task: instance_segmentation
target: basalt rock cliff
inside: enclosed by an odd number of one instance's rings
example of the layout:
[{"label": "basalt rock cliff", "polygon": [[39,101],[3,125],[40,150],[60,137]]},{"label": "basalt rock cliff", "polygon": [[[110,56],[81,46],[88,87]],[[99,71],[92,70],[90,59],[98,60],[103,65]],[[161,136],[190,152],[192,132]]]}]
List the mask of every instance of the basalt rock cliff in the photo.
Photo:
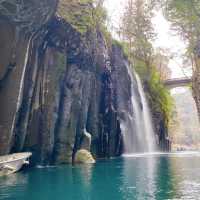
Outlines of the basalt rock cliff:
[{"label": "basalt rock cliff", "polygon": [[[0,155],[14,152],[29,151],[33,152],[32,159],[33,163],[49,164],[54,163],[71,163],[77,150],[83,148],[89,148],[95,157],[108,157],[120,155],[123,151],[122,133],[120,127],[121,124],[127,115],[133,115],[131,107],[131,81],[128,72],[129,63],[125,57],[121,48],[117,45],[108,45],[102,33],[98,29],[92,32],[88,32],[83,36],[68,23],[61,18],[55,15],[57,4],[57,0],[46,0],[12,1],[6,0],[0,2],[0,123]],[[89,145],[91,139],[91,148]]]}]

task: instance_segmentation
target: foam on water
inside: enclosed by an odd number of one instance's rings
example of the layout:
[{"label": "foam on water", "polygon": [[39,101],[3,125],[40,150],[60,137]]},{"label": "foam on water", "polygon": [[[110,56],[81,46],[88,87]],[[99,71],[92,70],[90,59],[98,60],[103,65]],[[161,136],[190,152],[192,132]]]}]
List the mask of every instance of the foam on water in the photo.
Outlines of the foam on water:
[{"label": "foam on water", "polygon": [[141,153],[125,154],[121,155],[124,157],[146,157],[165,156],[177,157],[186,156],[200,156],[200,152],[198,151],[183,151],[181,152],[151,152]]}]

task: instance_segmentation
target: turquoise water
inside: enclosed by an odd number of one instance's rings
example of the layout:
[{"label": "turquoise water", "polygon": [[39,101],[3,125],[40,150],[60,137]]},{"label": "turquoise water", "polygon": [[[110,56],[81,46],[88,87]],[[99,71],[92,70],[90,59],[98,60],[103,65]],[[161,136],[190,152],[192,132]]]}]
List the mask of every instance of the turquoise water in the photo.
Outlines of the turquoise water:
[{"label": "turquoise water", "polygon": [[173,154],[169,155],[142,155],[135,157],[126,157],[118,159],[104,160],[99,161],[94,165],[80,166],[67,166],[43,168],[35,168],[0,178],[0,200],[137,200],[149,200],[153,199],[157,200],[178,199],[187,200],[189,199],[196,200],[200,199],[200,154]]}]

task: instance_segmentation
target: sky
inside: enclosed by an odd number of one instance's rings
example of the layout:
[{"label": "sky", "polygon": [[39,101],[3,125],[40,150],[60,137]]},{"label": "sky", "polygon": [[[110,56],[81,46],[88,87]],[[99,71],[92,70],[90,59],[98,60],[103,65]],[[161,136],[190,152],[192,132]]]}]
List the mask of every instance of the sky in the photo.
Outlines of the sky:
[{"label": "sky", "polygon": [[[171,30],[170,29],[170,24],[164,17],[161,11],[157,11],[155,16],[152,20],[152,22],[154,26],[155,32],[157,33],[157,37],[153,44],[154,47],[159,48],[169,49],[172,54],[172,55],[176,55],[173,60],[170,60],[169,65],[170,70],[171,68],[172,74],[172,78],[178,78],[184,76],[185,76],[184,73],[188,75],[188,76],[192,75],[190,70],[184,70],[183,74],[183,69],[180,67],[182,62],[182,60],[181,56],[185,51],[186,47],[182,40]],[[123,12],[123,8],[126,1],[127,0],[106,0],[105,3],[105,7],[106,7],[108,11],[108,15],[111,22],[109,23],[111,23],[110,27],[117,27],[117,25],[120,21],[120,17]]]}]

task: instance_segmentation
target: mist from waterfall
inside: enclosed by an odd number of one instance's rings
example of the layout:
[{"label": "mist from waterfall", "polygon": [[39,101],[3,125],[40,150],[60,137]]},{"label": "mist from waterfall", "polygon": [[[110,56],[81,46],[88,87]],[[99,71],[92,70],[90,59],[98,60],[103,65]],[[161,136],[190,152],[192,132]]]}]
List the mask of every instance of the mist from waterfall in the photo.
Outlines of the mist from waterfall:
[{"label": "mist from waterfall", "polygon": [[[156,151],[156,142],[152,119],[150,111],[141,81],[137,73],[135,72],[133,73],[128,67],[128,71],[131,78],[131,102],[133,115],[128,115],[128,119],[126,123],[122,125],[121,130],[122,128],[124,143],[124,152],[125,154],[129,154],[145,152],[152,152]],[[136,87],[134,87],[135,85],[136,83]]]}]

